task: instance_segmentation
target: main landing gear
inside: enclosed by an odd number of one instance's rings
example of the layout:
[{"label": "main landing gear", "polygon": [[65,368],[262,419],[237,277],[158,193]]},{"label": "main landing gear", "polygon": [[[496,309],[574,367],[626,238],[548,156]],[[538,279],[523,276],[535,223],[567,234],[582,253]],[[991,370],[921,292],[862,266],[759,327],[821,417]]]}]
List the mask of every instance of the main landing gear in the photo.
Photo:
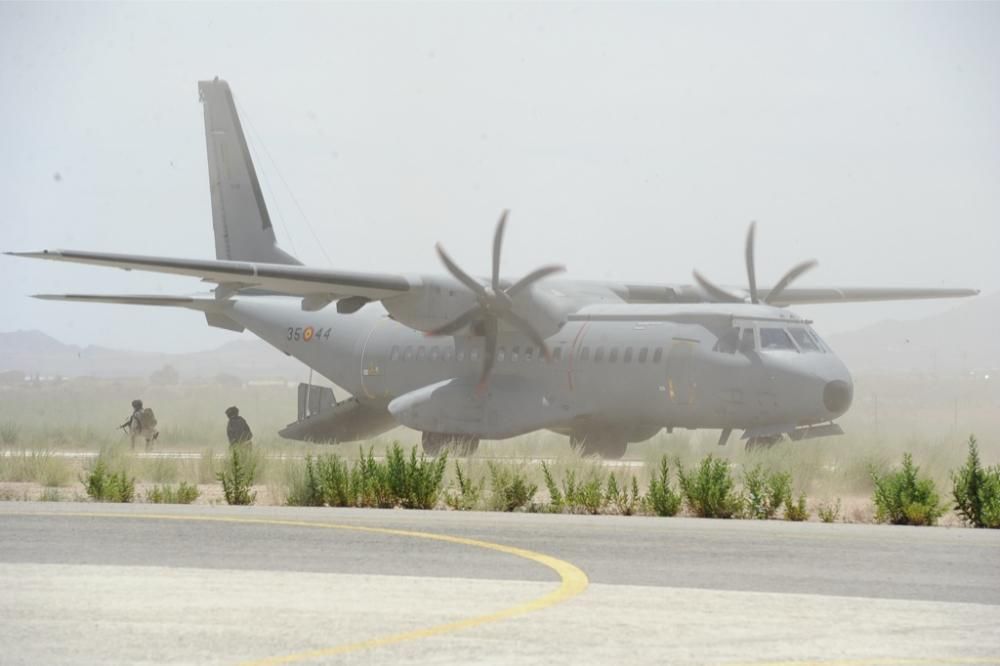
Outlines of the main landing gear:
[{"label": "main landing gear", "polygon": [[460,455],[469,455],[475,452],[479,445],[479,437],[441,433],[422,432],[422,446],[424,453],[430,456],[436,456],[444,449],[448,449]]},{"label": "main landing gear", "polygon": [[589,455],[596,454],[605,459],[621,459],[626,451],[628,443],[624,438],[597,432],[599,433],[571,434],[570,443],[573,448],[580,448],[582,455]]},{"label": "main landing gear", "polygon": [[757,450],[764,450],[772,447],[783,439],[783,434],[779,434],[763,437],[752,437],[747,440],[745,446],[745,450],[749,452]]}]

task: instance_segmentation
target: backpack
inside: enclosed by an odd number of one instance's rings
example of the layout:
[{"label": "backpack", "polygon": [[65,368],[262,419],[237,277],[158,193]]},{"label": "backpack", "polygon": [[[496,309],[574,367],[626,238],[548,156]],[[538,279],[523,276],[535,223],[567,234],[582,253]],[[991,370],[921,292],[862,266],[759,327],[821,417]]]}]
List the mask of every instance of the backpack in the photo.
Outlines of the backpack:
[{"label": "backpack", "polygon": [[152,409],[147,407],[140,412],[139,419],[142,430],[151,430],[158,424],[154,413]]}]

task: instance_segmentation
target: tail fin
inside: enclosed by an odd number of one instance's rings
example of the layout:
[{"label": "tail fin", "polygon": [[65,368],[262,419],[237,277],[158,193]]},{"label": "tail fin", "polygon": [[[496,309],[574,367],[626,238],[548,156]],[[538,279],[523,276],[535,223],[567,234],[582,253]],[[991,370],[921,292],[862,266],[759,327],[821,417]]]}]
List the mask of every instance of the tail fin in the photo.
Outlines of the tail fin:
[{"label": "tail fin", "polygon": [[199,81],[199,97],[203,104],[217,258],[297,265],[301,263],[278,247],[270,219],[228,83],[215,77],[212,81]]}]

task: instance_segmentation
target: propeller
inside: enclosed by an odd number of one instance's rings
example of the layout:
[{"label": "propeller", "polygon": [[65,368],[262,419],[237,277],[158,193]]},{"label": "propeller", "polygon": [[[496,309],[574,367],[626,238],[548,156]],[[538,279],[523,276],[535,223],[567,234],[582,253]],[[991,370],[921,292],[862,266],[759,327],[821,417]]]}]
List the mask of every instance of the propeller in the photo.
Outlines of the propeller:
[{"label": "propeller", "polygon": [[[804,273],[819,265],[816,260],[808,260],[792,266],[768,292],[762,301],[767,304],[774,302],[777,298],[790,284]],[[751,222],[747,235],[745,249],[745,259],[749,288],[750,301],[754,304],[760,303],[756,281],[754,248],[755,244],[756,222]],[[738,303],[745,302],[745,298],[732,293],[717,286],[695,270],[692,275],[698,284],[714,301]]]},{"label": "propeller", "polygon": [[491,285],[484,286],[460,268],[445,251],[439,242],[436,246],[437,253],[448,271],[472,292],[478,304],[450,322],[427,333],[436,336],[453,334],[470,325],[475,325],[477,333],[485,337],[485,352],[480,380],[480,385],[484,384],[492,369],[495,361],[499,323],[502,320],[525,335],[541,349],[547,360],[551,359],[551,353],[543,337],[531,322],[513,311],[513,299],[536,282],[551,275],[565,270],[563,266],[553,265],[543,266],[529,273],[504,289],[500,285],[500,263],[503,237],[509,211],[504,210],[498,222],[493,242]]}]

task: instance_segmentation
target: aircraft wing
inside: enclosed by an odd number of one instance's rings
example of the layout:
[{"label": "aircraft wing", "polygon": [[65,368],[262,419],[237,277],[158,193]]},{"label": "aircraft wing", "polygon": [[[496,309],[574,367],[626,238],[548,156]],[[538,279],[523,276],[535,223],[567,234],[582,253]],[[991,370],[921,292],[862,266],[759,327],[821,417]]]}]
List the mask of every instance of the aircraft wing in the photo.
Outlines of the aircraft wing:
[{"label": "aircraft wing", "polygon": [[[910,300],[967,297],[977,295],[980,291],[976,289],[935,288],[894,288],[872,287],[790,287],[784,289],[779,296],[769,304],[780,306],[813,304]],[[760,291],[761,298],[765,299],[770,290],[763,287]]]},{"label": "aircraft wing", "polygon": [[413,286],[409,280],[399,275],[372,273],[360,273],[312,268],[304,266],[225,260],[189,259],[109,253],[59,250],[36,252],[7,253],[14,256],[105,266],[123,269],[198,277],[203,280],[237,288],[258,288],[295,296],[329,296],[335,298],[354,296],[372,300],[378,300],[409,291]]},{"label": "aircraft wing", "polygon": [[[882,287],[821,287],[787,287],[769,304],[779,306],[837,303],[887,301],[967,297],[979,294],[979,290],[962,288],[904,288]],[[626,302],[636,304],[704,303],[713,301],[712,296],[696,285],[682,284],[657,285],[653,284],[623,284],[610,287]],[[745,287],[726,287],[726,291],[749,301],[749,293]],[[762,287],[758,290],[760,298],[764,300],[771,293],[772,287]]]},{"label": "aircraft wing", "polygon": [[211,304],[217,300],[213,298],[202,298],[187,296],[135,295],[86,294],[35,294],[33,298],[44,300],[135,305],[140,305],[189,308],[194,309],[210,309]]}]

